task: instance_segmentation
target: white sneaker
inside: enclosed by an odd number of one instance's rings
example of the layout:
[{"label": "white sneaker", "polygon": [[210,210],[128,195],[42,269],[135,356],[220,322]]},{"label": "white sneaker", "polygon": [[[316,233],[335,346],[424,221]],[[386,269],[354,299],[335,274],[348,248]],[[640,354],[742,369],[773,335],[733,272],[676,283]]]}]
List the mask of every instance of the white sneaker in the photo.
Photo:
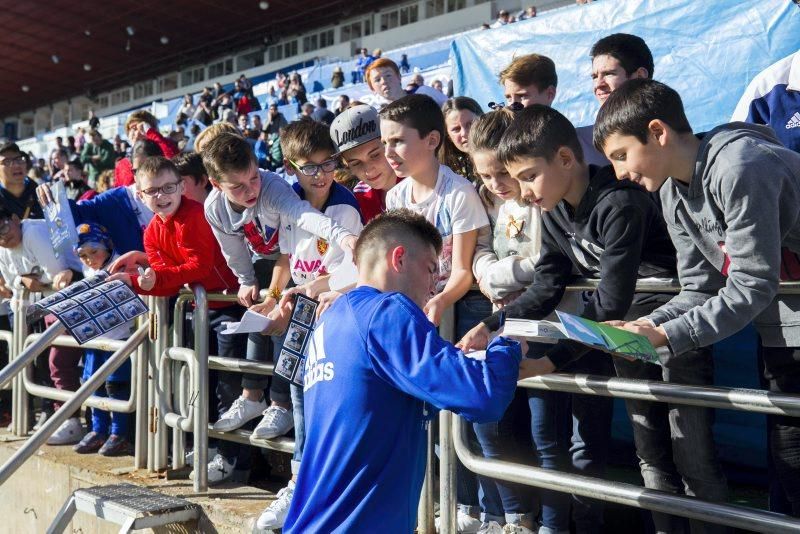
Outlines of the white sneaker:
[{"label": "white sneaker", "polygon": [[269,529],[282,528],[286,519],[295,487],[295,482],[290,480],[287,486],[278,492],[274,501],[261,514],[256,523],[256,527],[260,529]]},{"label": "white sneaker", "polygon": [[82,425],[77,417],[67,419],[64,423],[62,423],[59,427],[48,439],[46,443],[48,445],[65,445],[78,443],[80,441],[84,434]]},{"label": "white sneaker", "polygon": [[535,534],[535,531],[532,530],[520,525],[506,524],[502,530],[503,534]]},{"label": "white sneaker", "polygon": [[[208,480],[208,484],[211,485],[219,484],[228,480],[233,476],[234,469],[236,462],[235,458],[233,463],[228,462],[221,454],[215,454],[212,460],[207,464]],[[194,480],[195,476],[195,469],[189,475],[190,480]]]},{"label": "white sneaker", "polygon": [[504,534],[504,529],[498,522],[494,521],[490,521],[488,522],[483,522],[478,530],[478,534]]},{"label": "white sneaker", "polygon": [[271,406],[262,412],[264,417],[254,430],[251,436],[252,439],[272,439],[276,437],[284,435],[290,431],[294,425],[292,412],[285,408],[278,406]]},{"label": "white sneaker", "polygon": [[[191,450],[186,453],[185,460],[185,465],[192,467],[194,466],[194,450]],[[209,447],[208,450],[207,457],[214,458],[218,452],[218,447]]]},{"label": "white sneaker", "polygon": [[[457,532],[460,534],[477,534],[482,525],[481,521],[458,509],[457,514]],[[435,526],[438,533],[440,526],[440,519],[438,516],[435,520]]]},{"label": "white sneaker", "polygon": [[248,400],[241,396],[236,399],[228,410],[221,415],[218,421],[214,423],[213,430],[221,432],[228,432],[239,428],[251,420],[259,416],[266,408],[266,402],[262,397],[262,400],[257,402]]}]

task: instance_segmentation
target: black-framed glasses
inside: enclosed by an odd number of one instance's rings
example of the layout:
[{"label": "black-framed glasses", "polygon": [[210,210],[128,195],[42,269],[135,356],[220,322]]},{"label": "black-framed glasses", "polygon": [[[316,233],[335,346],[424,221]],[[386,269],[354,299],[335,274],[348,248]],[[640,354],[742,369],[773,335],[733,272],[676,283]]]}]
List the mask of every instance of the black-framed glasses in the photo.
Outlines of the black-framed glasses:
[{"label": "black-framed glasses", "polygon": [[23,156],[19,156],[14,158],[5,158],[0,161],[1,166],[10,167],[15,164],[20,165],[24,165],[26,162],[26,158]]},{"label": "black-framed glasses", "polygon": [[175,193],[178,189],[179,185],[183,183],[181,180],[177,182],[171,182],[164,185],[160,187],[155,187],[144,190],[140,190],[143,195],[153,198],[160,194],[167,195]]},{"label": "black-framed glasses", "polygon": [[288,160],[299,172],[306,176],[315,177],[321,172],[329,173],[334,171],[339,167],[339,163],[338,159],[333,158],[317,164],[312,164],[300,165],[292,160]]},{"label": "black-framed glasses", "polygon": [[513,102],[507,105],[503,103],[490,102],[487,104],[490,109],[497,111],[506,107],[513,112],[521,111],[525,106],[519,102]]}]

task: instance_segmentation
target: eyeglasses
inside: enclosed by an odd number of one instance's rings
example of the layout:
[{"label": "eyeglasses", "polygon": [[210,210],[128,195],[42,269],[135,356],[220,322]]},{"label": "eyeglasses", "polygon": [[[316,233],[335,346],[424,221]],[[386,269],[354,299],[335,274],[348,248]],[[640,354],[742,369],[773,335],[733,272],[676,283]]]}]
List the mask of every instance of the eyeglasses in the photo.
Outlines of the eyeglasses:
[{"label": "eyeglasses", "polygon": [[171,182],[159,187],[150,188],[145,190],[140,190],[140,192],[146,196],[153,198],[160,194],[167,195],[175,193],[178,189],[179,185],[183,183],[181,180],[177,182]]},{"label": "eyeglasses", "polygon": [[339,167],[339,161],[336,159],[330,159],[318,164],[312,164],[300,165],[292,160],[288,160],[298,171],[304,175],[313,177],[318,175],[321,172],[329,173],[335,170]]},{"label": "eyeglasses", "polygon": [[525,106],[518,102],[513,102],[510,104],[506,105],[502,103],[489,102],[488,105],[489,108],[496,111],[506,107],[513,112],[521,111]]},{"label": "eyeglasses", "polygon": [[1,164],[6,167],[10,167],[15,164],[19,165],[23,165],[27,162],[24,156],[19,156],[15,158],[5,158],[0,161],[0,165]]}]

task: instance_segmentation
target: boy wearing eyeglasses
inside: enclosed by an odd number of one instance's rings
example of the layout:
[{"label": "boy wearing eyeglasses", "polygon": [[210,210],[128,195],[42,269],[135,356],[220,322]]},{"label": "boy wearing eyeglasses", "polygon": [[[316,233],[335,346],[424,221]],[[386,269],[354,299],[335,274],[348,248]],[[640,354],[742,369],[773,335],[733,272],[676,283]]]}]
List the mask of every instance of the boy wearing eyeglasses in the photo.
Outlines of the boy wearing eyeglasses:
[{"label": "boy wearing eyeglasses", "polygon": [[[144,232],[144,248],[149,266],[138,276],[125,273],[114,274],[111,279],[120,279],[132,286],[137,292],[162,296],[173,296],[186,284],[199,283],[209,293],[235,293],[239,285],[236,277],[229,267],[209,224],[205,219],[203,205],[183,196],[184,184],[176,165],[165,157],[150,157],[139,162],[135,176],[137,197],[155,214]],[[209,353],[229,358],[243,358],[246,352],[246,336],[222,334],[226,323],[239,321],[244,310],[240,305],[222,302],[210,302],[208,313]],[[225,441],[219,443],[218,452],[208,463],[208,484],[218,484],[232,477],[236,468],[241,472],[247,471],[245,455],[239,454],[241,447],[236,443]],[[239,375],[220,372],[216,389],[218,414],[222,414],[228,411],[235,402],[240,391]]]},{"label": "boy wearing eyeglasses", "polygon": [[[286,172],[298,179],[292,187],[299,197],[353,235],[359,235],[363,226],[357,200],[349,190],[334,181],[334,172],[339,165],[336,148],[325,124],[309,119],[303,119],[291,123],[282,131],[280,140]],[[314,296],[328,289],[327,280],[329,273],[338,267],[344,257],[344,249],[334,241],[329,241],[301,228],[290,218],[281,214],[279,244],[281,254],[274,268],[271,287],[281,290],[292,280],[297,286],[305,286],[304,293]],[[292,462],[293,480],[262,514],[258,521],[259,528],[270,529],[282,527],[294,489],[294,481],[302,456],[304,439],[303,388],[292,384],[291,391],[295,431],[295,451]],[[276,322],[268,334],[283,335],[291,315],[284,308],[275,308],[270,315]],[[254,431],[254,436],[258,436],[265,419]]]}]

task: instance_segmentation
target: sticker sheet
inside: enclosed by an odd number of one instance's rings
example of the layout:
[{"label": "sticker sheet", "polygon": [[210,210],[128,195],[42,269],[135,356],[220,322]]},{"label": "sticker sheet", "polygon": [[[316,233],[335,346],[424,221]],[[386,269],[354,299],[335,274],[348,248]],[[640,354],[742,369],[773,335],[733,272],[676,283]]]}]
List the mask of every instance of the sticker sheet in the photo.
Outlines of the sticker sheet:
[{"label": "sticker sheet", "polygon": [[294,309],[286,334],[281,352],[275,366],[275,373],[285,378],[295,385],[303,387],[304,358],[306,349],[310,339],[315,319],[318,302],[301,294],[296,294]]}]

